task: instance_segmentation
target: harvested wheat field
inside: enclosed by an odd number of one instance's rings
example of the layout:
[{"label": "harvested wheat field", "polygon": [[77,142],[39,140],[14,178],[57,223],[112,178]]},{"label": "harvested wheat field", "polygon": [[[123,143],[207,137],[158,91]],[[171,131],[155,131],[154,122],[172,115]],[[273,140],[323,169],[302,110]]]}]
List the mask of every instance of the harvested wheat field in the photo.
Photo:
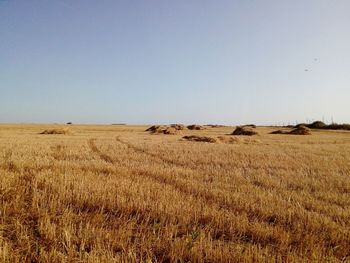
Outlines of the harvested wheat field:
[{"label": "harvested wheat field", "polygon": [[184,141],[183,136],[204,136],[216,138],[232,133],[232,127],[220,127],[203,130],[185,130],[172,136],[156,136],[145,132],[146,126],[88,126],[69,125],[71,133],[46,136],[40,132],[56,127],[41,125],[0,125],[0,262],[340,262],[350,261],[350,131],[338,131],[316,130],[310,136],[272,135],[273,128],[256,127],[258,134],[254,140],[232,139],[232,143],[213,143]]}]

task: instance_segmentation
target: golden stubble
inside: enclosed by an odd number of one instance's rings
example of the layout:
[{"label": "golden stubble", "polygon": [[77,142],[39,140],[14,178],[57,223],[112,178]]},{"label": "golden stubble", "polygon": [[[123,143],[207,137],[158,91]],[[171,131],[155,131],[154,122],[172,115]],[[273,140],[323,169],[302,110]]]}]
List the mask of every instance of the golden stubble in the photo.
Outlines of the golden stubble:
[{"label": "golden stubble", "polygon": [[[1,125],[0,133],[0,262],[253,262],[264,262],[345,261],[350,259],[350,132],[326,131],[313,131],[313,135],[303,136],[280,134],[276,135],[268,134],[274,129],[258,126],[259,135],[251,137],[230,136],[234,127],[219,127],[202,130],[184,130],[175,135],[151,135],[144,131],[147,127],[139,126],[70,125],[70,134],[39,135],[45,129],[63,129],[57,125]],[[185,135],[220,137],[220,143],[193,142],[180,139]]]}]

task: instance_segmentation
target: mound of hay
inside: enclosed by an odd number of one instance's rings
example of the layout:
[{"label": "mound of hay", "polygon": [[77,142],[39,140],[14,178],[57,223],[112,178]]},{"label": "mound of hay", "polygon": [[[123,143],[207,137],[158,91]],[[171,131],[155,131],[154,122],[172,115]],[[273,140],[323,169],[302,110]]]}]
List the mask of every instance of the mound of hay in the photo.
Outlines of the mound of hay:
[{"label": "mound of hay", "polygon": [[200,142],[215,143],[217,142],[217,139],[210,137],[204,136],[200,136],[192,135],[190,136],[184,136],[183,139],[190,141]]},{"label": "mound of hay", "polygon": [[200,125],[198,125],[192,124],[194,125],[190,125],[186,127],[190,130],[203,130],[206,128]]},{"label": "mound of hay", "polygon": [[45,130],[39,134],[50,134],[48,135],[62,134],[66,135],[71,133],[69,129],[67,128],[63,128],[65,129],[49,129]]},{"label": "mound of hay", "polygon": [[156,131],[161,129],[162,128],[164,127],[159,125],[158,125],[154,125],[150,127],[145,130],[146,131],[152,132],[156,132]]},{"label": "mound of hay", "polygon": [[168,135],[173,135],[177,134],[177,132],[178,130],[172,127],[167,127],[161,131],[163,132],[161,133]]},{"label": "mound of hay", "polygon": [[219,142],[227,144],[259,144],[262,142],[258,139],[257,139],[250,137],[244,137],[226,136],[220,136],[216,138],[218,138]]},{"label": "mound of hay", "polygon": [[246,124],[248,125],[244,125],[241,127],[248,128],[254,128],[258,127],[254,124]]},{"label": "mound of hay", "polygon": [[273,131],[269,134],[286,134],[289,133],[282,130],[275,130],[277,131]]},{"label": "mound of hay", "polygon": [[177,132],[178,130],[173,127],[163,126],[159,125],[155,125],[145,130],[148,131],[152,134],[160,134],[173,135],[177,134]]},{"label": "mound of hay", "polygon": [[296,128],[300,128],[298,127],[303,126],[307,127],[309,125],[305,123],[300,123],[295,126],[293,127]]},{"label": "mound of hay", "polygon": [[312,129],[327,129],[329,125],[326,125],[324,122],[320,121],[316,121],[310,124],[301,123],[296,125],[295,128],[298,128],[302,126]]},{"label": "mound of hay", "polygon": [[182,124],[171,124],[170,127],[175,129],[178,130],[185,130],[186,128],[186,126]]},{"label": "mound of hay", "polygon": [[259,133],[255,131],[248,127],[242,127],[238,126],[232,133],[232,135],[242,135],[249,136],[256,135]]},{"label": "mound of hay", "polygon": [[298,126],[300,127],[296,128],[289,132],[289,134],[298,135],[311,135],[311,130],[308,128],[304,126]]},{"label": "mound of hay", "polygon": [[269,134],[284,134],[301,135],[311,135],[311,130],[309,128],[302,125],[297,128],[294,128],[294,129],[290,131],[280,130],[273,131]]}]

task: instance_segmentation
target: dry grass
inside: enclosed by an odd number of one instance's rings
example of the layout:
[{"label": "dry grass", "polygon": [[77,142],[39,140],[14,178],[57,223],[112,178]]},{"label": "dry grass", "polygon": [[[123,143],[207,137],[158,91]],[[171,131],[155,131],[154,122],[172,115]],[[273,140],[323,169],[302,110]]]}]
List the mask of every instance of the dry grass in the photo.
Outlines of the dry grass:
[{"label": "dry grass", "polygon": [[[337,262],[350,260],[350,132],[316,130],[311,136],[270,135],[272,129],[258,127],[260,143],[195,143],[180,140],[183,135],[165,136],[153,136],[144,132],[145,127],[131,126],[74,126],[74,136],[42,136],[37,133],[49,127],[17,125],[7,126],[1,125],[0,133],[0,262]],[[185,136],[191,134],[218,138],[231,131],[230,126],[200,131],[183,131]],[[240,137],[238,142],[248,139],[255,139],[250,137]]]}]

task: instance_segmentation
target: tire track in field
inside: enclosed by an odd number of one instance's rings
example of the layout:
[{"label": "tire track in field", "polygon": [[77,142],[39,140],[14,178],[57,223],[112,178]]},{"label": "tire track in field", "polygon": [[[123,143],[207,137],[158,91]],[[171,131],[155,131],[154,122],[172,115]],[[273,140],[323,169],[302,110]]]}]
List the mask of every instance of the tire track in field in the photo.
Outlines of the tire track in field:
[{"label": "tire track in field", "polygon": [[[113,164],[126,166],[131,172],[141,176],[145,177],[163,185],[167,185],[180,192],[188,196],[194,197],[196,200],[200,199],[209,205],[215,205],[219,209],[223,209],[228,211],[241,212],[244,210],[237,207],[232,210],[232,205],[224,198],[215,195],[207,191],[200,190],[193,188],[193,186],[175,179],[173,176],[166,176],[162,175],[156,171],[152,171],[144,170],[138,167],[125,163],[122,164],[120,161],[114,159],[110,156],[104,153],[97,147],[95,143],[96,139],[89,139],[89,145],[92,151],[98,155],[102,159],[109,163]],[[167,170],[170,168],[166,168]]]},{"label": "tire track in field", "polygon": [[[246,213],[249,221],[254,223],[258,217],[259,222],[263,222],[272,225],[277,225],[284,226],[284,224],[290,224],[289,222],[285,222],[285,219],[279,218],[275,215],[267,215],[255,209],[250,209],[247,207],[238,205],[234,203],[222,196],[219,196],[203,190],[194,190],[190,184],[184,183],[170,177],[165,177],[160,175],[156,175],[151,172],[143,170],[139,170],[139,174],[142,173],[142,175],[154,180],[154,177],[157,176],[156,180],[161,183],[171,185],[179,191],[197,199],[203,199],[211,205],[216,205],[220,209],[231,211],[235,213]],[[199,171],[184,164],[174,161],[172,161],[157,154],[152,153],[146,150],[124,141],[119,138],[119,136],[115,139],[122,144],[135,151],[136,153],[140,153],[150,157],[161,165],[163,161],[170,165],[174,164],[177,167],[191,171]],[[325,212],[310,208],[298,203],[298,206],[306,212],[324,216],[335,223],[339,221]],[[266,187],[263,185],[250,182],[250,185],[255,188],[266,191]],[[329,203],[321,201],[324,203],[328,204]],[[298,191],[291,191],[295,193]]]},{"label": "tire track in field", "polygon": [[[184,183],[180,182],[175,179],[170,177],[162,176],[155,172],[152,172],[128,165],[127,165],[131,172],[135,173],[144,177],[146,177],[161,184],[168,185],[172,187],[178,191],[188,195],[190,195],[196,198],[201,197],[207,201],[211,203],[217,203],[221,207],[228,206],[221,203],[213,202],[214,199],[216,199],[215,196],[209,193],[198,192],[196,193],[193,192],[193,188]],[[117,164],[121,163],[104,153],[97,147],[95,143],[96,139],[90,139],[88,142],[89,146],[94,153],[98,155],[100,159],[112,164]]]},{"label": "tire track in field", "polygon": [[[164,165],[164,163],[170,166],[165,168],[169,168],[173,169],[174,167],[179,168],[185,170],[181,173],[184,173],[188,171],[191,172],[195,173],[201,171],[202,175],[206,175],[211,176],[211,174],[209,173],[203,173],[203,171],[199,169],[194,168],[188,164],[170,159],[163,157],[162,155],[153,153],[144,149],[140,147],[138,147],[128,142],[121,140],[119,136],[115,138],[117,142],[125,146],[129,149],[130,149],[136,153],[138,153],[142,154],[147,157],[149,157],[156,163],[160,165]],[[209,165],[209,163],[207,162],[200,162],[199,165]],[[200,183],[207,183],[204,181],[200,181]],[[194,178],[195,181],[198,178]]]},{"label": "tire track in field", "polygon": [[[228,200],[223,196],[217,196],[208,191],[199,190],[194,188],[193,185],[182,182],[170,176],[165,176],[155,171],[151,171],[143,170],[138,167],[123,163],[102,152],[95,144],[95,140],[90,140],[90,146],[94,152],[98,154],[103,159],[107,158],[112,163],[120,165],[126,165],[130,172],[149,179],[160,184],[166,185],[183,194],[186,196],[193,197],[195,202],[203,203],[209,207],[226,214],[228,217],[224,219],[224,225],[228,226],[232,224],[232,220],[239,215],[245,215],[248,221],[248,227],[239,230],[219,226],[214,232],[209,235],[215,240],[225,240],[234,241],[239,240],[239,242],[248,243],[259,244],[263,246],[276,246],[281,242],[279,238],[283,231],[283,236],[291,236],[290,243],[295,237],[298,241],[298,234],[293,238],[295,233],[296,225],[285,218],[272,214],[271,215],[265,214],[258,209],[251,208],[246,206],[233,203]],[[197,223],[202,227],[205,228],[218,221],[212,216],[202,216]],[[315,211],[308,211],[303,205],[298,207],[309,216],[322,215]],[[270,235],[263,236],[255,232],[255,229],[267,228]],[[305,217],[295,214],[296,221],[303,221]],[[341,227],[336,223],[327,215],[323,215],[329,220],[333,221],[333,226]],[[330,243],[332,239],[325,239],[323,237],[321,242]],[[273,231],[277,226],[279,234],[276,236]],[[321,231],[317,227],[311,231]],[[221,225],[222,222],[217,224]]]},{"label": "tire track in field", "polygon": [[[269,223],[271,223],[271,219],[262,220],[261,216],[263,216],[259,211],[253,210],[247,210],[247,207],[241,207],[231,203],[231,202],[224,197],[218,196],[206,191],[195,189],[192,186],[173,178],[169,176],[165,176],[161,175],[155,171],[150,172],[150,171],[140,169],[129,165],[129,169],[133,172],[144,177],[146,177],[161,184],[168,185],[180,192],[193,197],[197,199],[201,199],[210,205],[216,205],[220,209],[231,211],[238,213],[247,213],[248,218],[252,222],[255,218],[259,218],[262,221]],[[111,163],[116,163],[121,164],[108,155],[103,153],[98,149],[94,143],[96,139],[92,139],[91,142],[94,149],[92,150],[101,155],[101,159],[107,159]],[[118,137],[117,142],[120,142],[124,145],[129,146],[132,150],[139,149],[135,151],[148,155],[148,152],[144,150],[126,142],[122,141]],[[251,186],[258,189],[266,190],[263,186],[251,183]],[[159,164],[161,164],[161,158],[157,158],[157,154],[152,154],[151,156],[158,161]],[[186,168],[191,171],[195,171],[195,169]],[[319,214],[321,214],[316,211],[312,211]],[[306,211],[308,209],[302,208]],[[182,166],[179,167],[183,168]]]},{"label": "tire track in field", "polygon": [[[180,168],[185,169],[192,172],[196,172],[199,170],[193,168],[188,164],[163,157],[162,155],[153,153],[143,148],[139,147],[136,146],[131,143],[124,141],[120,139],[119,135],[117,138],[116,136],[116,141],[126,146],[130,149],[134,150],[136,153],[140,153],[150,157],[154,160],[159,164],[161,164],[164,162],[170,165],[173,165]],[[257,189],[259,189],[265,191],[267,190],[264,184],[253,182],[249,180],[248,180],[251,186]],[[343,208],[343,206],[335,203],[331,201],[323,200],[321,200],[311,195],[311,198],[316,199],[323,202],[324,203],[338,206],[339,207]],[[317,210],[308,208],[306,210],[315,212],[322,215],[329,216],[327,214]],[[291,189],[287,187],[282,189],[284,190],[288,190],[292,192],[292,193],[296,193],[300,192],[296,189]],[[247,167],[243,167],[243,171],[245,172],[251,169],[255,169],[254,165]],[[206,162],[201,162],[200,165],[208,165],[208,163]],[[334,221],[332,217],[331,217],[333,221]]]},{"label": "tire track in field", "polygon": [[119,135],[117,138],[116,136],[116,141],[124,145],[138,153],[141,153],[151,157],[165,163],[179,167],[183,168],[187,168],[191,170],[196,170],[192,168],[187,164],[181,162],[166,158],[161,155],[153,153],[144,149],[145,148],[138,147],[130,143],[124,141],[120,139]]},{"label": "tire track in field", "polygon": [[[120,139],[120,136],[116,136],[116,141],[139,153],[142,153],[155,159],[157,159],[162,162],[164,162],[168,164],[178,166],[176,167],[186,168],[193,171],[198,171],[189,164],[185,162],[177,161],[172,159],[166,158],[163,155],[159,154],[153,153],[143,148],[135,146],[135,145],[129,142],[124,141]],[[212,164],[209,162],[205,162],[197,160],[196,161],[195,165],[198,166],[208,166]],[[261,169],[261,168],[250,165],[249,167],[250,171],[252,169],[256,170]],[[244,168],[243,164],[242,167]]]},{"label": "tire track in field", "polygon": [[[169,185],[180,192],[193,197],[197,199],[203,199],[209,204],[213,204],[217,205],[221,209],[229,209],[231,205],[224,199],[207,192],[196,190],[195,193],[193,186],[175,179],[169,176],[163,176],[158,174],[158,173],[140,169],[136,169],[132,169],[138,174],[165,185]],[[186,169],[193,172],[198,171],[198,170],[188,167],[178,162],[174,161],[164,158],[159,155],[151,153],[141,148],[134,146],[133,144],[122,141],[119,137],[116,137],[117,142],[121,143],[137,153],[140,153],[150,157],[154,160],[159,164],[166,163],[169,165],[174,165],[179,168]],[[223,200],[218,200],[218,198],[221,199]]]},{"label": "tire track in field", "polygon": [[[174,179],[169,177],[159,176],[156,173],[129,166],[128,166],[131,170],[131,172],[133,172],[144,177],[146,177],[161,184],[168,185],[183,193],[188,194],[195,197],[201,196],[203,196],[198,194],[194,194],[185,184],[181,183]],[[96,139],[90,139],[88,143],[92,151],[97,154],[100,158],[101,159],[107,162],[112,164],[116,164],[117,163],[113,158],[99,150],[95,143]],[[212,199],[213,195],[206,195],[206,199]]]},{"label": "tire track in field", "polygon": [[[199,169],[193,168],[188,164],[166,158],[159,154],[156,154],[146,150],[140,147],[138,147],[128,142],[121,140],[119,136],[115,138],[117,142],[125,146],[129,149],[130,149],[136,153],[142,154],[147,157],[149,157],[156,163],[164,166],[164,163],[168,165],[173,169],[174,167],[182,169],[186,172],[189,171],[189,172],[193,172],[195,173],[199,171]],[[212,175],[207,173],[206,173],[205,175]],[[208,163],[205,164],[208,165]]]},{"label": "tire track in field", "polygon": [[[248,221],[248,226],[238,230],[234,228],[233,229],[220,227],[216,228],[215,231],[210,233],[211,239],[216,240],[237,241],[241,243],[259,244],[264,247],[271,246],[278,246],[280,241],[279,237],[283,234],[283,236],[290,236],[292,243],[296,225],[288,221],[288,219],[278,217],[277,215],[271,214],[272,215],[265,214],[258,209],[251,208],[246,206],[233,203],[228,200],[223,196],[218,196],[208,191],[195,189],[193,185],[182,182],[170,176],[165,176],[155,171],[143,170],[137,167],[133,167],[129,163],[128,167],[135,175],[144,177],[160,184],[166,185],[183,194],[186,196],[194,198],[195,202],[203,203],[209,207],[228,215],[228,217],[223,219],[224,225],[229,226],[237,215],[245,215]],[[211,216],[204,216],[199,218],[197,224],[204,228],[211,226],[212,222],[217,222],[215,218]],[[255,229],[265,229],[271,234],[264,236],[260,235],[258,230],[257,234]],[[310,216],[313,214],[321,215],[314,211],[308,211],[303,207],[299,207]],[[279,235],[275,235],[273,229],[278,228]],[[302,221],[303,219],[296,215],[297,221]],[[145,154],[141,149],[139,152]],[[322,241],[327,243],[327,239]],[[298,239],[297,234],[294,238]],[[115,163],[121,163],[116,160]],[[314,230],[319,232],[319,229]]]},{"label": "tire track in field", "polygon": [[113,164],[114,162],[114,160],[108,155],[100,151],[100,150],[96,145],[95,143],[96,139],[90,139],[88,142],[88,144],[91,150],[98,155],[100,159],[104,160],[105,162]]},{"label": "tire track in field", "polygon": [[[214,195],[209,192],[200,191],[194,192],[194,188],[171,177],[163,176],[158,173],[145,170],[128,165],[127,166],[130,172],[137,176],[141,176],[162,185],[166,185],[183,194],[194,198],[194,202],[204,203],[206,205],[216,210],[230,215],[224,219],[220,219],[225,221],[224,227],[220,227],[210,234],[213,240],[228,240],[243,243],[256,243],[257,238],[254,234],[254,231],[248,227],[237,232],[237,229],[232,229],[225,227],[230,225],[231,225],[233,218],[237,217],[237,213],[247,214],[249,218],[249,212],[241,208],[232,209],[228,203],[223,200],[218,200],[219,197]],[[123,164],[99,150],[95,143],[96,139],[89,139],[89,145],[91,150],[99,156],[103,160],[107,159],[108,163],[120,165]],[[201,227],[206,228],[214,222],[220,225],[223,222],[217,222],[216,217],[204,215],[199,217],[197,222]],[[273,244],[277,245],[278,241],[274,236],[269,236],[267,237],[258,237],[264,239],[260,241],[264,243],[271,242],[268,244]],[[265,222],[254,220],[249,220],[249,224],[256,226]]]},{"label": "tire track in field", "polygon": [[[139,147],[136,146],[131,143],[124,141],[120,139],[119,135],[117,138],[116,136],[116,141],[124,145],[138,153],[141,153],[154,159],[158,161],[158,163],[166,163],[170,165],[173,165],[180,168],[187,169],[193,171],[198,171],[198,169],[192,167],[192,165],[185,162],[177,161],[172,159],[166,158],[159,154],[153,153],[143,148]],[[240,165],[241,167],[244,171],[253,170],[258,170],[262,168],[267,168],[271,169],[271,167],[257,167],[257,166],[250,163],[247,167],[242,164]],[[209,162],[205,162],[197,160],[196,161],[195,165],[198,167],[202,167],[200,166],[206,167],[211,165],[211,163]],[[254,185],[258,188],[260,186]],[[225,164],[225,166],[230,166],[226,164]],[[248,158],[243,158],[246,159]]]},{"label": "tire track in field", "polygon": [[[262,219],[265,217],[257,210],[252,210],[245,207],[238,206],[232,203],[224,197],[219,196],[215,195],[210,192],[196,189],[191,185],[180,181],[170,176],[165,176],[160,174],[155,171],[151,171],[143,170],[139,168],[128,165],[128,167],[132,173],[147,178],[160,184],[167,185],[179,192],[192,197],[199,201],[203,201],[206,204],[210,206],[214,206],[216,209],[227,212],[232,213],[246,214],[250,222],[257,222],[261,223],[263,222],[271,224],[271,218]],[[108,158],[109,162],[115,164],[120,163],[108,155],[103,153],[99,150],[95,144],[95,140],[90,140],[90,145],[93,151],[102,156],[101,159]]]}]

